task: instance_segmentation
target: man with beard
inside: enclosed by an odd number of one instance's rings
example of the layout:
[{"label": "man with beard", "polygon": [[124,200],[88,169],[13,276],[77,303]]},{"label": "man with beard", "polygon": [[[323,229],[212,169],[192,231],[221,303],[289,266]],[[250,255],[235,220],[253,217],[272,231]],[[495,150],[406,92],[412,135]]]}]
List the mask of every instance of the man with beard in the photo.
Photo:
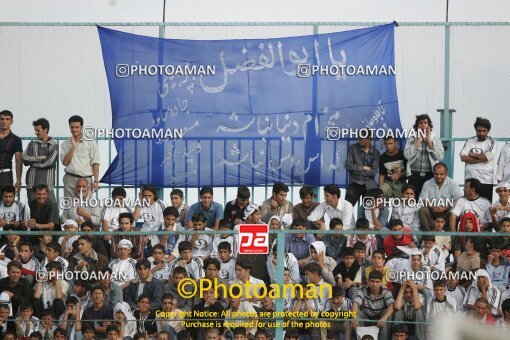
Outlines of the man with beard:
[{"label": "man with beard", "polygon": [[467,140],[460,154],[461,161],[466,163],[465,170],[465,178],[477,178],[482,184],[480,190],[480,196],[487,198],[492,203],[494,176],[495,140],[488,135],[492,125],[488,119],[477,117],[474,126],[477,135],[468,139]]}]

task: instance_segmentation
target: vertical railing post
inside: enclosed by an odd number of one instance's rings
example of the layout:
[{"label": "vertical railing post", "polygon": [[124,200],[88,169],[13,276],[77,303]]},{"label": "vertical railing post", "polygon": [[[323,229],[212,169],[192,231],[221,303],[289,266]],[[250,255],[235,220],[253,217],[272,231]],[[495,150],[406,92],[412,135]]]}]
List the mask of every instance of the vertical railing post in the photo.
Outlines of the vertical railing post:
[{"label": "vertical railing post", "polygon": [[[285,235],[284,230],[277,230],[277,253],[276,282],[281,286],[280,290],[281,294],[276,300],[276,306],[275,304],[277,314],[281,315],[284,310],[283,295],[287,292],[283,289],[284,285],[284,277],[285,255]],[[283,327],[276,327],[275,339],[283,339]],[[283,324],[284,319],[279,317],[275,320]]]},{"label": "vertical railing post", "polygon": [[[441,137],[450,138],[452,137],[452,114],[456,110],[451,110],[449,105],[450,91],[450,31],[451,27],[448,21],[445,24],[445,34],[444,71],[444,108],[439,110],[441,117],[441,124],[440,135]],[[448,140],[442,143],[445,149],[444,159],[443,160],[448,167],[448,175],[453,178],[454,174],[454,142]]]}]

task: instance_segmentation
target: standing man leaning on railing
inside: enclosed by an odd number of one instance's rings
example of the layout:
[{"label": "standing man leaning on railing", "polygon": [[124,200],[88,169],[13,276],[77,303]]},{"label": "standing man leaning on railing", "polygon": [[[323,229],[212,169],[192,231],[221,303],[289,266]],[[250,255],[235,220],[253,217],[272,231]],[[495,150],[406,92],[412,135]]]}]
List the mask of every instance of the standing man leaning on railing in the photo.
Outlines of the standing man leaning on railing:
[{"label": "standing man leaning on railing", "polygon": [[[22,163],[22,143],[20,138],[11,132],[11,126],[13,122],[13,113],[7,110],[5,110],[0,112],[0,189],[8,185],[13,185],[16,189],[16,193],[19,193],[21,187]],[[15,156],[16,172],[16,182],[13,184],[12,167],[12,157]]]},{"label": "standing man leaning on railing", "polygon": [[92,192],[98,191],[99,167],[100,161],[98,148],[95,141],[87,140],[83,139],[83,118],[77,115],[70,117],[68,121],[70,130],[72,137],[62,143],[62,152],[60,156],[62,163],[65,167],[65,174],[63,178],[64,190],[64,197],[75,197],[75,186],[78,179],[85,178],[91,185]]},{"label": "standing man leaning on railing", "polygon": [[29,167],[26,176],[26,182],[27,200],[30,201],[35,198],[33,188],[37,184],[41,183],[48,185],[48,199],[56,203],[54,190],[55,180],[55,174],[57,163],[59,146],[57,141],[48,135],[50,126],[49,122],[44,117],[32,122],[37,139],[29,143],[22,156],[24,165]]}]

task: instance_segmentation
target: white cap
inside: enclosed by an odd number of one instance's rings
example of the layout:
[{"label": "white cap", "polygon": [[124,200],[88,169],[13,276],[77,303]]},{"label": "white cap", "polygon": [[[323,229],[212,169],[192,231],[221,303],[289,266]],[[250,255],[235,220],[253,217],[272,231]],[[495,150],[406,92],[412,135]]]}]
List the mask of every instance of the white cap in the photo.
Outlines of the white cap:
[{"label": "white cap", "polygon": [[257,205],[253,203],[251,203],[245,208],[244,213],[244,218],[246,219],[257,210]]},{"label": "white cap", "polygon": [[501,188],[506,188],[504,189],[510,190],[510,183],[506,182],[501,182],[499,183],[498,183],[495,190],[497,191],[497,190]]},{"label": "white cap", "polygon": [[271,220],[275,219],[279,221],[280,223],[281,221],[281,220],[280,216],[276,215],[273,215],[269,220],[270,223],[271,221]]},{"label": "white cap", "polygon": [[6,304],[9,306],[10,312],[9,316],[13,316],[11,300],[9,296],[6,292],[2,292],[0,295],[0,303],[2,304]]},{"label": "white cap", "polygon": [[289,228],[291,225],[293,221],[293,217],[292,214],[286,214],[281,218],[281,222],[282,228]]},{"label": "white cap", "polygon": [[126,248],[131,249],[133,248],[133,244],[128,240],[127,239],[123,239],[119,242],[118,247],[121,248]]},{"label": "white cap", "polygon": [[76,221],[72,219],[66,219],[64,223],[64,225],[72,225],[76,228],[78,228],[78,225]]}]

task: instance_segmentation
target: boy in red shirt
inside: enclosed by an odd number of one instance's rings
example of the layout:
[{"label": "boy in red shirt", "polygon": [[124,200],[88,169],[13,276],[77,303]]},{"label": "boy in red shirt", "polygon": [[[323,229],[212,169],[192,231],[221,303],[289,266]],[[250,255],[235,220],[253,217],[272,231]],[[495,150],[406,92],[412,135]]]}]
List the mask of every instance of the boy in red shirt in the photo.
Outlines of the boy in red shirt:
[{"label": "boy in red shirt", "polygon": [[404,234],[390,235],[386,236],[383,242],[385,252],[387,256],[392,256],[397,246],[407,246],[411,248],[417,248],[413,240],[412,233],[411,235],[412,230],[408,228],[403,228],[403,222],[399,219],[391,219],[389,223],[391,230],[397,232],[408,232],[408,234]]}]

